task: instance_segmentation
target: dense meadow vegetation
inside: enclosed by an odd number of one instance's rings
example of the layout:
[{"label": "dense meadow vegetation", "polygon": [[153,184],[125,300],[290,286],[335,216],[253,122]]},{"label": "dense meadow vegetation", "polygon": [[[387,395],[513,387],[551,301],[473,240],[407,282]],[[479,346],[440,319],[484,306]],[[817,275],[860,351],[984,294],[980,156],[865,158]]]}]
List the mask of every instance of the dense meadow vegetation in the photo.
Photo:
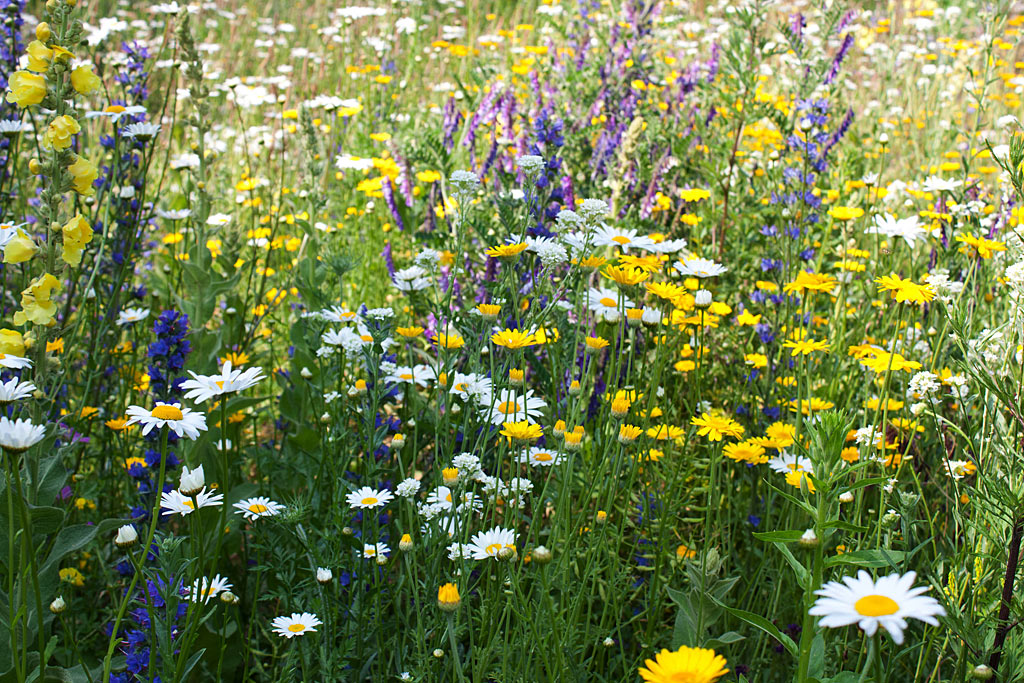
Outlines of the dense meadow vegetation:
[{"label": "dense meadow vegetation", "polygon": [[1001,0],[867,2],[586,0],[329,3],[229,0],[190,5],[102,0],[0,0],[0,452],[0,680],[105,683],[193,681],[651,681],[656,683],[1024,680],[1024,406],[1024,47],[1024,7]]}]

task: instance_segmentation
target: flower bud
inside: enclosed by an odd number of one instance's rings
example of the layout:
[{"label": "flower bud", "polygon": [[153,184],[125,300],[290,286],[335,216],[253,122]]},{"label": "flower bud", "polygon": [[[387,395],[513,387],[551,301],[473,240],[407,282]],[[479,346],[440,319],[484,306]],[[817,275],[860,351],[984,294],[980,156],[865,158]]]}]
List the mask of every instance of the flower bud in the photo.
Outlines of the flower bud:
[{"label": "flower bud", "polygon": [[331,569],[322,567],[318,567],[316,571],[316,581],[322,585],[330,583],[333,579],[333,574]]},{"label": "flower bud", "polygon": [[609,648],[614,646],[615,645],[615,641],[614,639],[610,637],[606,637],[602,642],[604,646]]},{"label": "flower bud", "polygon": [[603,510],[598,510],[596,514],[596,523],[601,524],[606,523],[607,519],[607,512]]},{"label": "flower bud", "polygon": [[205,486],[205,478],[203,466],[201,465],[196,468],[191,470],[186,466],[183,467],[180,479],[179,490],[182,495],[191,497],[199,494]]},{"label": "flower bud", "polygon": [[391,449],[400,449],[404,446],[406,439],[404,434],[399,433],[392,436]]},{"label": "flower bud", "polygon": [[33,158],[29,162],[28,166],[30,173],[34,175],[38,175],[42,173],[42,168],[41,164],[38,159]]},{"label": "flower bud", "polygon": [[222,603],[229,605],[235,604],[239,602],[239,597],[229,590],[224,590],[219,594],[219,598]]},{"label": "flower bud", "polygon": [[133,525],[123,525],[118,530],[114,542],[117,547],[123,549],[133,546],[138,541],[138,535],[137,531]]},{"label": "flower bud", "polygon": [[341,529],[342,536],[343,535],[347,536],[351,536],[354,534],[354,530],[350,527],[346,526]]},{"label": "flower bud", "polygon": [[50,604],[49,608],[51,612],[55,614],[59,614],[66,610],[66,602],[61,596],[57,596]]},{"label": "flower bud", "polygon": [[442,611],[449,612],[453,612],[457,610],[461,603],[461,598],[457,586],[453,583],[447,583],[438,587],[438,596],[437,600],[438,606]]},{"label": "flower bud", "polygon": [[408,552],[412,551],[415,547],[410,534],[406,533],[401,538],[399,544],[399,549],[403,552]]},{"label": "flower bud", "polygon": [[514,558],[516,554],[516,550],[513,548],[505,546],[498,550],[496,554],[496,558],[500,561],[508,561]]},{"label": "flower bud", "polygon": [[801,546],[807,548],[811,548],[815,547],[819,544],[819,540],[813,529],[807,529],[798,541]]},{"label": "flower bud", "polygon": [[983,680],[983,681],[992,679],[994,675],[994,670],[986,664],[978,664],[971,672],[970,677],[976,680]]},{"label": "flower bud", "polygon": [[313,373],[309,368],[304,366],[300,372],[300,376],[305,379],[309,379],[313,377]]},{"label": "flower bud", "polygon": [[388,561],[388,557],[382,554],[376,556],[376,564],[382,566],[386,565]]},{"label": "flower bud", "polygon": [[41,22],[36,28],[35,33],[37,40],[45,43],[50,40],[52,32],[48,23],[46,22]]},{"label": "flower bud", "polygon": [[456,483],[459,478],[459,470],[455,467],[449,467],[442,470],[442,476],[443,482],[446,486],[450,486]]},{"label": "flower bud", "polygon": [[444,653],[445,654],[443,650],[439,648],[435,649],[434,649],[432,654],[435,658],[439,659],[444,657]]},{"label": "flower bud", "polygon": [[552,557],[551,551],[542,545],[534,548],[531,553],[533,561],[541,565],[547,564],[551,561]]},{"label": "flower bud", "polygon": [[853,502],[855,498],[854,494],[850,491],[846,491],[839,495],[839,501],[842,503],[849,503]]},{"label": "flower bud", "polygon": [[712,295],[708,290],[700,289],[694,293],[694,304],[699,309],[705,309],[709,308],[712,302]]}]

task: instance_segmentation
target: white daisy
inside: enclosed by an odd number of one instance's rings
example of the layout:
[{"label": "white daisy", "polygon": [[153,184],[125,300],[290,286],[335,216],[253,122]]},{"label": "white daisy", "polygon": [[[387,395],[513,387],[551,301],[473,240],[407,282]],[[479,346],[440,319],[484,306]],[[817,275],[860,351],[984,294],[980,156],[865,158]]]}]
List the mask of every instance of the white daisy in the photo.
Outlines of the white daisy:
[{"label": "white daisy", "polygon": [[191,601],[196,602],[209,603],[210,599],[215,598],[219,593],[232,588],[232,584],[228,582],[227,578],[217,574],[211,581],[206,577],[196,580],[193,584],[189,592]]},{"label": "white daisy", "polygon": [[491,378],[483,375],[473,373],[465,374],[456,371],[452,380],[452,386],[450,392],[459,396],[464,399],[475,399],[482,404],[491,404],[492,388],[493,384]]},{"label": "white daisy", "polygon": [[479,532],[473,536],[469,545],[473,559],[480,560],[492,558],[496,559],[500,550],[507,548],[516,551],[515,540],[515,534],[514,530],[504,529],[496,526],[489,531]]},{"label": "white daisy", "polygon": [[556,450],[535,446],[527,450],[524,450],[520,455],[519,459],[521,463],[528,464],[534,467],[546,467],[559,464],[563,456]]},{"label": "white daisy", "polygon": [[21,368],[31,367],[32,361],[26,358],[10,354],[0,353],[0,367],[10,369],[23,369]]},{"label": "white daisy", "polygon": [[950,192],[963,185],[963,181],[957,180],[949,180],[934,176],[929,176],[924,182],[922,186],[923,191],[931,193]]},{"label": "white daisy", "polygon": [[878,234],[893,238],[902,238],[912,249],[918,240],[927,235],[928,231],[920,225],[917,215],[902,219],[897,219],[892,214],[886,213],[874,217],[873,225],[865,229],[865,234]]},{"label": "white daisy", "polygon": [[142,434],[147,435],[155,428],[169,427],[178,437],[185,436],[192,440],[198,439],[200,431],[207,431],[206,419],[204,414],[195,412],[188,408],[183,408],[178,404],[173,404],[158,402],[152,410],[148,410],[140,406],[129,406],[126,413],[129,418],[127,425],[138,424],[144,424]]},{"label": "white daisy", "polygon": [[[590,310],[601,315],[610,322],[614,322],[618,320],[620,316],[619,307],[619,301],[620,293],[612,289],[603,288],[589,288],[587,295],[587,304]],[[635,304],[628,298],[623,296],[622,304],[624,308],[632,308]]]},{"label": "white daisy", "polygon": [[711,260],[698,257],[675,262],[674,266],[678,272],[685,276],[691,276],[700,278],[715,277],[723,274],[728,271],[728,268]]},{"label": "white daisy", "polygon": [[120,326],[124,326],[139,322],[147,318],[150,312],[148,309],[138,308],[127,308],[119,312],[116,324]]},{"label": "white daisy", "polygon": [[417,365],[412,367],[404,366],[396,366],[385,378],[386,382],[398,384],[415,384],[425,387],[434,378],[432,369],[428,366],[424,365]]},{"label": "white daisy", "polygon": [[374,544],[364,544],[362,554],[364,558],[371,559],[379,557],[388,557],[391,551],[390,547],[386,544],[381,542]]},{"label": "white daisy", "polygon": [[190,498],[183,495],[177,490],[161,493],[161,503],[162,515],[180,514],[184,516],[193,512],[196,508],[217,507],[221,505],[223,500],[223,494],[208,493],[204,487],[195,497],[195,502]]},{"label": "white daisy", "polygon": [[315,614],[309,613],[292,613],[291,616],[281,616],[274,618],[271,624],[273,632],[283,637],[290,639],[295,636],[301,636],[308,632],[317,632],[315,627],[322,624]]},{"label": "white daisy", "polygon": [[597,229],[593,234],[592,243],[597,246],[617,246],[625,252],[632,248],[648,251],[656,251],[654,240],[645,235],[639,237],[636,229],[625,229],[608,226]]},{"label": "white daisy", "polygon": [[232,392],[240,392],[255,385],[264,379],[263,370],[258,367],[244,369],[232,369],[232,362],[228,359],[223,365],[220,373],[207,376],[188,371],[194,379],[184,381],[180,387],[188,391],[183,396],[200,404],[213,397]]},{"label": "white daisy", "polygon": [[376,490],[367,486],[365,486],[346,495],[346,500],[351,508],[370,509],[384,506],[393,499],[393,494],[386,489]]},{"label": "white daisy", "polygon": [[137,138],[144,141],[153,138],[160,132],[161,128],[160,124],[146,123],[133,123],[126,127],[121,133],[126,137],[133,138]]},{"label": "white daisy", "polygon": [[767,463],[772,470],[779,473],[786,474],[793,471],[799,471],[813,473],[813,463],[808,457],[782,452],[771,458]]},{"label": "white daisy", "polygon": [[255,521],[261,517],[269,517],[276,516],[286,507],[266,497],[258,496],[257,497],[244,499],[232,504],[238,514],[242,514],[245,519],[249,521]]},{"label": "white daisy", "polygon": [[19,400],[31,397],[36,390],[36,386],[31,382],[21,381],[15,377],[4,383],[0,383],[0,405],[4,405]]},{"label": "white daisy", "polygon": [[833,628],[856,624],[869,636],[873,636],[879,627],[887,631],[896,644],[902,644],[904,639],[903,631],[907,626],[906,618],[914,618],[934,626],[939,625],[936,616],[945,616],[944,608],[934,598],[922,595],[929,587],[911,587],[917,575],[912,571],[902,576],[894,573],[874,581],[866,571],[860,570],[857,577],[843,577],[843,583],[831,581],[815,592],[820,597],[809,611],[810,615],[821,616],[820,626]]},{"label": "white daisy", "polygon": [[44,439],[46,429],[44,425],[36,425],[29,420],[23,419],[12,420],[4,416],[0,418],[0,448],[16,453],[25,451]]},{"label": "white daisy", "polygon": [[518,422],[527,421],[533,423],[547,404],[542,398],[536,397],[531,389],[522,394],[513,389],[501,389],[494,397],[490,406],[481,406],[481,415],[495,425],[500,425],[506,422]]}]

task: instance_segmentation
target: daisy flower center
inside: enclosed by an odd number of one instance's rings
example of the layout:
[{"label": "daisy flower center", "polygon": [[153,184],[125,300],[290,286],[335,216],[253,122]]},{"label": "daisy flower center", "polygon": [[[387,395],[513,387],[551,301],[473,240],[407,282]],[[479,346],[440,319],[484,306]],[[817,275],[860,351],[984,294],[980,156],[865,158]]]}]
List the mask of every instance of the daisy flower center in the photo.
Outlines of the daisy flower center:
[{"label": "daisy flower center", "polygon": [[492,556],[496,554],[503,546],[499,543],[492,543],[485,547],[485,551],[487,555]]},{"label": "daisy flower center", "polygon": [[551,454],[544,452],[535,454],[534,459],[538,461],[545,462],[552,460]]},{"label": "daisy flower center", "polygon": [[223,389],[224,387],[224,383],[226,383],[222,380],[218,380],[220,381],[216,381],[215,383],[219,389]]},{"label": "daisy flower center", "polygon": [[154,408],[151,412],[152,417],[163,420],[182,420],[184,416],[182,412],[178,407],[171,405],[161,405]]},{"label": "daisy flower center", "polygon": [[192,500],[188,499],[182,501],[182,504],[186,507],[194,510],[194,504]]},{"label": "daisy flower center", "polygon": [[410,373],[404,373],[398,376],[401,377],[399,378],[406,380],[412,380],[414,376]]},{"label": "daisy flower center", "polygon": [[519,409],[518,403],[514,401],[506,401],[499,404],[498,409],[499,412],[505,415],[512,414],[518,411]]},{"label": "daisy flower center", "polygon": [[611,240],[621,245],[629,244],[631,242],[630,238],[622,235],[618,235],[614,237]]},{"label": "daisy flower center", "polygon": [[367,505],[374,505],[378,503],[378,498],[371,496],[362,499],[360,504]]},{"label": "daisy flower center", "polygon": [[854,606],[855,610],[863,616],[871,617],[886,616],[896,613],[899,609],[899,604],[889,597],[884,595],[872,594],[861,598],[857,600]]},{"label": "daisy flower center", "polygon": [[305,625],[300,623],[296,623],[288,626],[288,631],[295,633],[301,633],[306,629]]},{"label": "daisy flower center", "polygon": [[600,303],[604,306],[609,307],[617,307],[617,301],[609,297],[604,297],[600,299]]},{"label": "daisy flower center", "polygon": [[268,510],[267,506],[257,503],[249,505],[248,510],[251,512],[259,514],[266,513]]}]

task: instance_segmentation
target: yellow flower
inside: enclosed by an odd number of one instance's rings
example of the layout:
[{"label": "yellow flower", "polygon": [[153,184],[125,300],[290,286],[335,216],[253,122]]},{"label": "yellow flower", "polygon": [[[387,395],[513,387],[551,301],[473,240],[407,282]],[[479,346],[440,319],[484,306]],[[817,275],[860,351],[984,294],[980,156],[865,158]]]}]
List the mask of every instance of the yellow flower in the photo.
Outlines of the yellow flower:
[{"label": "yellow flower", "polygon": [[783,288],[785,293],[823,292],[829,293],[834,289],[837,283],[836,278],[826,274],[801,271],[793,282],[787,283]]},{"label": "yellow flower", "polygon": [[824,340],[802,339],[804,340],[790,341],[784,342],[783,347],[792,349],[791,356],[795,357],[799,355],[808,355],[815,351],[821,351],[828,352],[828,342]]},{"label": "yellow flower", "polygon": [[490,341],[496,345],[511,349],[517,349],[532,346],[537,344],[536,334],[523,333],[521,330],[514,330],[506,328],[505,330],[491,335]]},{"label": "yellow flower", "polygon": [[905,280],[896,274],[878,278],[874,281],[879,284],[879,291],[890,291],[893,299],[899,302],[906,302],[914,304],[921,304],[931,301],[935,296],[935,291],[928,285],[923,285],[915,283],[909,279]]},{"label": "yellow flower", "polygon": [[102,87],[102,81],[93,71],[92,65],[87,64],[76,67],[71,74],[71,79],[72,85],[77,92],[83,95],[87,95],[92,92]]},{"label": "yellow flower", "polygon": [[435,338],[436,343],[440,348],[453,349],[451,350],[462,348],[465,344],[464,338],[458,334],[448,334],[438,333]]},{"label": "yellow flower", "polygon": [[727,457],[733,460],[758,464],[767,460],[767,458],[762,459],[765,453],[765,448],[754,442],[750,441],[727,444],[723,449],[723,454]]},{"label": "yellow flower", "polygon": [[711,441],[721,441],[723,436],[728,436],[739,438],[744,433],[744,429],[741,425],[730,418],[714,416],[708,413],[704,413],[699,417],[695,417],[691,418],[691,424],[700,427],[698,431],[698,435],[705,436]]},{"label": "yellow flower", "polygon": [[403,337],[412,339],[424,333],[424,328],[420,326],[413,326],[409,327],[397,327],[396,332]]},{"label": "yellow flower", "polygon": [[57,306],[51,299],[53,290],[59,287],[59,282],[52,274],[45,273],[32,281],[27,289],[23,290],[21,299],[22,311],[16,312],[13,319],[15,324],[21,326],[30,321],[38,325],[49,325],[53,324]]},{"label": "yellow flower", "polygon": [[53,51],[45,46],[45,44],[38,40],[32,40],[26,48],[26,53],[28,58],[28,62],[26,68],[30,71],[40,73],[45,73],[48,69],[53,58]]},{"label": "yellow flower", "polygon": [[62,227],[63,243],[62,259],[71,266],[78,266],[81,262],[82,252],[85,246],[92,240],[94,232],[88,221],[79,213]]},{"label": "yellow flower", "polygon": [[68,149],[71,145],[73,136],[80,132],[81,128],[77,120],[68,115],[64,115],[56,118],[49,124],[43,138],[43,146],[58,150]]},{"label": "yellow flower", "polygon": [[441,174],[435,170],[424,170],[416,173],[416,178],[421,182],[429,184],[429,183],[433,183],[441,179]]},{"label": "yellow flower", "polygon": [[983,259],[988,259],[992,257],[994,252],[1006,251],[1006,247],[1004,243],[987,239],[983,237],[977,237],[969,233],[956,236],[956,240],[965,244],[964,251],[968,247],[974,247],[979,257]]},{"label": "yellow flower", "polygon": [[650,277],[650,272],[646,269],[630,267],[609,266],[602,271],[603,276],[612,280],[620,285],[627,286],[637,285]]},{"label": "yellow flower", "polygon": [[539,438],[543,433],[540,425],[536,424],[532,424],[526,421],[520,422],[504,422],[500,434],[512,440],[523,442],[532,442]]},{"label": "yellow flower", "polygon": [[453,583],[447,583],[440,586],[438,590],[438,605],[441,610],[448,612],[452,612],[458,609],[461,602],[460,595],[457,586]]},{"label": "yellow flower", "polygon": [[13,264],[26,262],[32,258],[38,250],[38,248],[33,240],[24,231],[19,228],[16,233],[16,236],[10,240],[4,249],[4,257],[3,262],[7,264]]},{"label": "yellow flower", "polygon": [[[880,349],[875,349],[860,360],[861,364],[871,369],[877,373],[882,374],[888,371],[894,372],[902,370],[908,372],[921,369],[922,365],[920,362],[908,360],[898,353],[890,353]],[[878,402],[876,399],[876,407]]]},{"label": "yellow flower", "polygon": [[59,569],[59,579],[74,586],[79,587],[84,586],[84,576],[80,571],[72,567]]},{"label": "yellow flower", "polygon": [[712,683],[727,673],[726,660],[712,649],[683,647],[674,652],[664,649],[656,655],[655,660],[646,660],[643,667],[638,668],[641,678],[649,683]]},{"label": "yellow flower", "polygon": [[510,259],[517,256],[522,252],[528,248],[528,243],[523,243],[500,245],[488,248],[484,253],[493,258]]},{"label": "yellow flower", "polygon": [[85,196],[92,196],[94,193],[93,183],[98,177],[98,170],[97,166],[87,159],[81,156],[76,156],[75,161],[68,167],[68,171],[73,175],[73,188],[79,194]]},{"label": "yellow flower", "polygon": [[482,303],[476,306],[476,310],[486,319],[495,319],[500,312],[501,308],[499,305]]},{"label": "yellow flower", "polygon": [[24,339],[21,333],[15,330],[5,328],[0,330],[0,356],[7,354],[24,357],[25,353],[25,344]]},{"label": "yellow flower", "polygon": [[816,491],[815,487],[811,479],[807,476],[807,472],[796,470],[785,473],[786,483],[796,488],[801,488],[801,484],[805,482],[807,487],[808,492],[813,493]]},{"label": "yellow flower", "polygon": [[21,107],[26,107],[39,104],[44,98],[46,94],[46,82],[43,76],[27,71],[17,71],[9,79],[6,101]]},{"label": "yellow flower", "polygon": [[589,335],[584,342],[588,350],[594,351],[603,349],[609,346],[609,342],[608,340],[598,336],[593,337]]},{"label": "yellow flower", "polygon": [[709,198],[711,196],[709,191],[705,189],[684,189],[680,191],[680,198],[686,202],[694,202]]},{"label": "yellow flower", "polygon": [[860,208],[841,206],[836,206],[829,209],[828,214],[836,220],[841,221],[849,221],[860,217],[864,215],[864,210]]}]

